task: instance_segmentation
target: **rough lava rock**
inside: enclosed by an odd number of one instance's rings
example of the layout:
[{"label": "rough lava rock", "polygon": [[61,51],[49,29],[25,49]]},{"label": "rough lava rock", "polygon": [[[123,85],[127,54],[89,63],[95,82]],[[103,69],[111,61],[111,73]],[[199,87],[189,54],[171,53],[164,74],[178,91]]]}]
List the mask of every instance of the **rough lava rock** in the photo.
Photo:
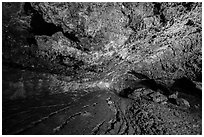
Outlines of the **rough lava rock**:
[{"label": "rough lava rock", "polygon": [[2,80],[3,134],[201,134],[202,120],[202,26],[202,3],[196,2],[93,2],[21,2],[17,3],[3,2],[2,7]]}]

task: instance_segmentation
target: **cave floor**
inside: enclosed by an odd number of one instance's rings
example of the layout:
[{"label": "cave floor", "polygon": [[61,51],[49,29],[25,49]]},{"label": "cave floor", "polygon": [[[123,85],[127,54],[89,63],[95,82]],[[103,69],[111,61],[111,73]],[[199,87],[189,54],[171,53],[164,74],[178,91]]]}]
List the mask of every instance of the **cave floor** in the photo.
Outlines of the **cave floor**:
[{"label": "cave floor", "polygon": [[122,134],[140,134],[138,135],[150,134],[202,134],[202,105],[201,100],[194,99],[198,107],[182,108],[168,102],[164,104],[154,102],[144,97],[137,99],[121,98],[108,90],[104,90],[97,87],[70,91],[65,88],[66,82],[58,79],[60,76],[37,72],[12,68],[3,66],[2,97],[2,121],[3,125],[2,134],[28,134],[26,135],[44,134],[48,135],[53,134],[79,135],[82,134],[107,134],[111,135]]}]

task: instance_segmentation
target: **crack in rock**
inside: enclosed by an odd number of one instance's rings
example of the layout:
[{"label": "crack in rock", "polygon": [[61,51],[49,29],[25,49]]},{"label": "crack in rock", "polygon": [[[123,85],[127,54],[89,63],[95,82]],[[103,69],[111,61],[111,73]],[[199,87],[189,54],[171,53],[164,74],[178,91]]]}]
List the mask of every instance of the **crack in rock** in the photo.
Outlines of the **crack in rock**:
[{"label": "crack in rock", "polygon": [[101,126],[102,126],[105,121],[106,120],[103,121],[100,123],[95,126],[97,127],[94,127],[93,131],[92,129],[92,134],[95,135],[96,135],[98,131],[99,131]]}]

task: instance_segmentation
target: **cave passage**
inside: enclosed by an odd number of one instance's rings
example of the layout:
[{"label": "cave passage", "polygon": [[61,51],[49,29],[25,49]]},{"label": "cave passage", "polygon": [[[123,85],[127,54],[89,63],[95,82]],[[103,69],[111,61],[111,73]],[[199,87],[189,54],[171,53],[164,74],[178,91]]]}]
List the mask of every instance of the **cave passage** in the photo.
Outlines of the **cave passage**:
[{"label": "cave passage", "polygon": [[[202,3],[130,3],[98,3],[76,3],[72,2],[64,3],[43,3],[28,2],[17,4],[19,8],[14,9],[15,4],[9,3],[2,7],[5,15],[3,19],[2,40],[3,45],[2,62],[2,134],[9,135],[21,134],[26,135],[152,135],[169,135],[202,134],[202,43],[202,17]],[[74,28],[70,28],[61,18],[64,14],[71,15],[67,19]],[[97,34],[93,36],[87,36],[86,27]],[[81,21],[82,17],[87,19]]]}]

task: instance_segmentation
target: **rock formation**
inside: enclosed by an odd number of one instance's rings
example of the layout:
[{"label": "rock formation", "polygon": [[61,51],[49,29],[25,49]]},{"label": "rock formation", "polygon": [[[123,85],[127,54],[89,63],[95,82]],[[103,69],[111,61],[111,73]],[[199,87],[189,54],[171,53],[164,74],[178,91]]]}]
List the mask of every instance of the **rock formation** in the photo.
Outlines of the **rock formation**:
[{"label": "rock formation", "polygon": [[196,2],[151,2],[115,2],[109,2],[105,3],[95,2],[82,3],[78,2],[45,2],[15,3],[3,2],[2,7],[2,39],[3,89],[2,93],[3,107],[3,134],[201,134],[201,117],[202,87],[202,3]]}]

